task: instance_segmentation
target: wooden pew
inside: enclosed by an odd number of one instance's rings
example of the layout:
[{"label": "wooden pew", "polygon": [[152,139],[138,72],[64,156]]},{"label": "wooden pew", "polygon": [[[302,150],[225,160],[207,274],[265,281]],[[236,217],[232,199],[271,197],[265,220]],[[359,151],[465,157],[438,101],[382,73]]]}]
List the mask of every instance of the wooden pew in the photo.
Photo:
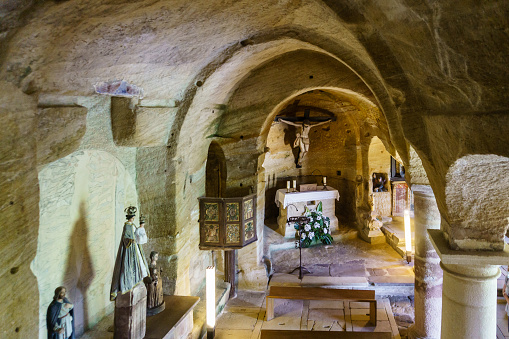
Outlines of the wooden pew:
[{"label": "wooden pew", "polygon": [[309,331],[287,330],[265,330],[261,329],[261,339],[392,339],[392,332],[354,332],[332,331]]},{"label": "wooden pew", "polygon": [[363,302],[369,302],[370,306],[370,323],[376,327],[377,315],[376,309],[377,304],[374,290],[361,290],[339,289],[332,289],[316,287],[296,287],[270,286],[269,295],[266,296],[266,306],[267,322],[274,318],[274,299],[285,299],[308,300],[343,300]]}]

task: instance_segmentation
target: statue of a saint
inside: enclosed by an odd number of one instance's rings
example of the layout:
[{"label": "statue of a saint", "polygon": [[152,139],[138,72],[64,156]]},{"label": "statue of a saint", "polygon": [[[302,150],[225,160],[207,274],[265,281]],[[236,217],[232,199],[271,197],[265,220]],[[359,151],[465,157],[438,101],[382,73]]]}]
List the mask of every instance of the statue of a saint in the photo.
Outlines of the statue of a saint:
[{"label": "statue of a saint", "polygon": [[300,147],[300,151],[298,160],[296,168],[302,168],[302,161],[305,156],[309,150],[309,132],[311,128],[331,122],[331,119],[319,123],[313,124],[307,119],[300,123],[296,123],[279,118],[278,121],[284,122],[286,124],[294,126],[300,128],[300,132],[297,133],[296,138],[294,142],[293,147]]},{"label": "statue of a saint", "polygon": [[117,254],[112,280],[110,295],[110,300],[115,300],[118,293],[123,294],[131,290],[142,281],[144,277],[148,276],[148,268],[142,246],[141,245],[147,242],[147,236],[142,222],[138,228],[134,223],[134,218],[137,210],[136,207],[131,206],[125,209],[127,221],[125,222],[122,236]]},{"label": "statue of a saint", "polygon": [[48,339],[75,339],[74,322],[74,316],[73,305],[66,297],[66,287],[61,286],[57,288],[56,287],[53,299],[48,308],[46,321],[47,323]]},{"label": "statue of a saint", "polygon": [[164,310],[165,306],[164,301],[162,281],[161,277],[162,269],[157,267],[158,253],[159,252],[153,251],[150,254],[151,263],[149,265],[150,278],[145,279],[146,283],[147,293],[147,315],[149,316],[154,315]]},{"label": "statue of a saint", "polygon": [[385,182],[386,182],[384,178],[381,174],[377,175],[376,173],[373,173],[373,192],[386,192],[387,190],[387,188],[385,188]]}]

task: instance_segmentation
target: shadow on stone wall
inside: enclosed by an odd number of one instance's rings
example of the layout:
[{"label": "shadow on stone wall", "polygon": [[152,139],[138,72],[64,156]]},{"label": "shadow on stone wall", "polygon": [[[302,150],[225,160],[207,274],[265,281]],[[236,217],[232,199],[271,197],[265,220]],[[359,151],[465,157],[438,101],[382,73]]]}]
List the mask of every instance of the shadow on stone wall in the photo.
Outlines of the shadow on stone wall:
[{"label": "shadow on stone wall", "polygon": [[70,240],[70,248],[67,260],[64,280],[69,293],[69,299],[74,303],[75,317],[75,329],[77,336],[81,335],[88,327],[90,320],[90,316],[88,312],[89,307],[87,297],[87,292],[93,281],[95,274],[91,256],[88,246],[88,234],[87,213],[84,201],[80,203],[79,217],[75,223]]},{"label": "shadow on stone wall", "polygon": [[297,128],[292,126],[287,127],[289,128],[285,128],[284,133],[284,144],[286,145],[290,145],[292,148],[292,153],[295,160],[295,164],[297,164],[299,156],[300,148],[298,147],[293,147],[296,137]]}]

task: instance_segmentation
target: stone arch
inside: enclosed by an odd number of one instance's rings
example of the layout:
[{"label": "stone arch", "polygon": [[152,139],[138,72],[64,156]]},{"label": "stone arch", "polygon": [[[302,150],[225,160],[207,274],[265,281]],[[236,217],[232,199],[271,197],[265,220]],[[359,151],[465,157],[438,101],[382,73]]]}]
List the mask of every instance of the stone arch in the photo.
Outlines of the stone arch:
[{"label": "stone arch", "polygon": [[[318,87],[310,87],[299,90],[278,103],[267,116],[260,130],[260,135],[262,137],[259,143],[260,148],[264,147],[265,141],[263,138],[267,135],[276,115],[296,97],[304,93],[315,90],[321,90],[329,92],[341,100],[349,101],[360,110],[372,113],[371,114],[368,120],[370,120],[372,124],[372,128],[376,126],[378,120],[383,122],[383,127],[387,127],[387,123],[375,103],[372,102],[371,99],[361,94],[346,88],[317,86]],[[370,130],[374,135],[378,135],[386,147],[390,149],[394,149],[394,147],[390,141],[390,137],[387,128],[382,128],[379,130]],[[360,126],[362,123],[366,124],[366,120],[361,117],[353,117],[349,115],[349,119],[356,130],[356,134],[360,134]]]},{"label": "stone arch", "polygon": [[[371,211],[375,211],[377,215],[386,216],[390,216],[392,211],[392,202],[390,178],[390,172],[391,156],[381,139],[374,135],[370,142],[367,156],[368,170],[366,174],[367,178],[368,193],[367,195],[371,201],[372,206],[364,216],[366,220],[371,220]],[[382,191],[374,191],[375,181],[378,181],[382,177],[385,182]]]},{"label": "stone arch", "polygon": [[[371,140],[369,148],[368,157],[368,161],[369,169],[368,173],[370,176],[374,173],[383,173],[386,175],[385,179],[389,180],[390,172],[390,153],[386,149],[382,141],[375,135]],[[372,182],[369,186],[372,187]]]},{"label": "stone arch", "polygon": [[52,299],[54,289],[61,285],[66,286],[69,298],[75,305],[75,324],[77,336],[96,323],[105,315],[112,311],[114,305],[109,299],[110,284],[117,251],[125,218],[124,208],[129,204],[137,205],[137,194],[134,180],[119,160],[107,152],[86,150],[75,152],[49,164],[39,172],[40,198],[40,212],[37,254],[30,266],[37,279],[39,290],[39,338],[46,338],[46,310]]},{"label": "stone arch", "polygon": [[397,123],[396,109],[390,97],[389,93],[376,69],[375,65],[363,58],[357,57],[364,50],[354,50],[338,43],[321,44],[313,41],[328,41],[323,37],[308,37],[303,33],[297,35],[300,39],[296,38],[293,31],[283,31],[279,33],[278,38],[274,39],[274,34],[268,35],[261,33],[247,49],[239,47],[233,50],[226,51],[203,69],[186,91],[185,99],[179,108],[168,144],[190,145],[187,138],[179,133],[188,129],[188,124],[195,124],[199,115],[202,121],[214,121],[203,128],[211,130],[217,127],[217,114],[225,112],[226,105],[236,88],[249,74],[255,68],[286,53],[297,50],[305,50],[314,51],[332,58],[346,66],[368,87],[386,120],[393,122],[391,134],[402,142],[402,134]]},{"label": "stone arch", "polygon": [[[315,36],[308,36],[300,31],[297,36],[293,30],[288,31],[282,30],[277,35],[260,33],[246,49],[241,46],[233,47],[217,58],[203,69],[186,91],[185,99],[178,110],[168,144],[178,146],[170,152],[170,156],[176,159],[177,163],[183,165],[186,161],[186,154],[194,153],[196,158],[205,159],[208,148],[207,141],[204,137],[218,137],[227,139],[230,137],[217,134],[220,125],[224,123],[222,117],[228,108],[227,104],[230,100],[235,90],[249,75],[252,70],[288,52],[299,50],[309,50],[328,56],[349,68],[369,89],[370,93],[383,109],[383,113],[396,111],[388,92],[380,78],[375,66],[367,59],[356,57],[363,50],[354,50],[344,44],[318,44],[311,41],[321,41]],[[197,161],[192,164],[187,164],[190,172],[198,172],[203,161]],[[175,183],[185,183],[185,177],[177,170]],[[181,193],[181,187],[175,187],[176,194]],[[348,64],[341,60],[339,55],[348,60]],[[395,112],[391,117],[391,121],[396,121]],[[265,129],[271,126],[265,123]],[[396,130],[392,135],[399,135]],[[330,52],[327,48],[332,49],[337,49]],[[257,152],[262,152],[258,146]],[[192,129],[193,133],[186,133]],[[394,124],[395,129],[399,128]],[[324,41],[324,37],[320,37]]]},{"label": "stone arch", "polygon": [[459,159],[450,167],[446,176],[446,202],[448,218],[442,228],[446,233],[451,247],[456,249],[471,250],[504,250],[504,237],[509,225],[509,171],[509,158],[492,154],[480,155],[466,155]]},{"label": "stone arch", "polygon": [[[243,149],[249,152],[251,158],[241,165],[249,167],[244,173],[259,174],[260,168],[259,164],[263,163],[263,149],[257,141],[259,134],[246,136],[241,133],[224,133],[225,121],[224,117],[229,108],[229,104],[237,89],[251,74],[252,70],[286,53],[293,51],[311,51],[330,58],[345,67],[367,87],[366,95],[372,97],[367,101],[378,102],[383,111],[382,116],[391,112],[394,130],[391,135],[402,136],[397,123],[396,109],[384,84],[369,58],[363,59],[357,57],[356,53],[362,50],[353,49],[325,39],[329,43],[313,44],[317,37],[293,32],[281,31],[275,39],[273,35],[259,35],[248,48],[233,47],[207,65],[195,78],[186,90],[184,99],[179,107],[168,143],[168,157],[175,162],[174,174],[171,179],[171,185],[174,192],[175,211],[183,211],[175,216],[176,234],[186,234],[185,239],[195,231],[185,229],[185,225],[194,224],[198,217],[197,206],[193,199],[205,192],[205,182],[202,188],[193,189],[192,198],[185,186],[190,175],[203,173],[209,146],[209,138],[217,140],[224,150],[228,162],[230,153],[238,154],[235,144],[243,141]],[[233,186],[237,187],[237,191],[231,194],[242,195],[249,187],[256,192],[260,189],[258,179],[255,174],[251,179],[233,182]],[[187,286],[187,273],[181,269],[179,264],[178,285]],[[255,124],[260,132],[268,117],[265,112],[260,124]],[[259,261],[262,255],[262,246],[258,246],[258,251],[254,257]],[[257,221],[264,220],[259,208]],[[264,206],[264,199],[258,199],[258,206]],[[335,53],[326,49],[336,45]],[[376,106],[360,99],[363,105]],[[337,55],[342,55],[349,65],[340,59]],[[253,275],[256,268],[250,267],[250,271]],[[262,239],[263,234],[259,233],[257,239]],[[301,86],[299,91],[310,86]],[[202,182],[196,181],[195,186]],[[231,145],[229,149],[224,144]]]},{"label": "stone arch", "polygon": [[[367,158],[367,146],[363,146],[371,140],[371,134],[377,134],[390,146],[389,134],[386,128],[376,126],[376,121],[384,121],[384,117],[370,99],[360,93],[355,92],[349,89],[334,87],[314,87],[302,89],[292,94],[274,106],[261,127],[258,142],[258,149],[261,154],[258,170],[259,177],[264,170],[268,170],[267,161],[272,162],[267,151],[272,152],[272,145],[268,138],[270,132],[276,128],[281,132],[287,127],[274,125],[274,117],[283,109],[302,94],[312,91],[324,91],[335,97],[339,101],[350,102],[356,107],[358,115],[347,111],[341,119],[349,125],[351,140],[345,142],[354,147],[351,151],[351,158],[348,162],[352,164],[350,171],[343,168],[342,176],[345,180],[339,183],[335,182],[328,182],[339,190],[342,197],[339,208],[349,211],[341,216],[348,215],[352,218],[342,218],[341,222],[351,224],[355,222],[356,209],[365,208],[368,204],[367,200],[368,196],[364,191],[368,189],[363,183],[368,179]],[[285,165],[277,170],[278,174],[292,175],[292,161],[287,160]],[[338,179],[336,171],[331,171],[329,179]],[[260,180],[275,183],[276,177],[270,180],[266,177]],[[272,217],[275,212],[271,210],[268,214]],[[327,175],[322,168],[321,174]],[[271,201],[267,201],[266,206],[271,204]],[[275,190],[275,186],[269,189]],[[289,150],[291,145],[286,146]]]}]

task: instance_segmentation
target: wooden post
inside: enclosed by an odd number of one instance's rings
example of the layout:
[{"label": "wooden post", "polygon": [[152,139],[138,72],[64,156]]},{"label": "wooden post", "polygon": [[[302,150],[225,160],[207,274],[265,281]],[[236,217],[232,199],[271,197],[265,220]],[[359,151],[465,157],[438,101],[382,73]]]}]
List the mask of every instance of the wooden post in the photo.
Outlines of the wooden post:
[{"label": "wooden post", "polygon": [[225,282],[229,282],[231,285],[230,293],[229,297],[234,299],[237,295],[236,290],[236,250],[224,250],[224,258],[225,268],[224,270],[225,274],[224,278]]}]

